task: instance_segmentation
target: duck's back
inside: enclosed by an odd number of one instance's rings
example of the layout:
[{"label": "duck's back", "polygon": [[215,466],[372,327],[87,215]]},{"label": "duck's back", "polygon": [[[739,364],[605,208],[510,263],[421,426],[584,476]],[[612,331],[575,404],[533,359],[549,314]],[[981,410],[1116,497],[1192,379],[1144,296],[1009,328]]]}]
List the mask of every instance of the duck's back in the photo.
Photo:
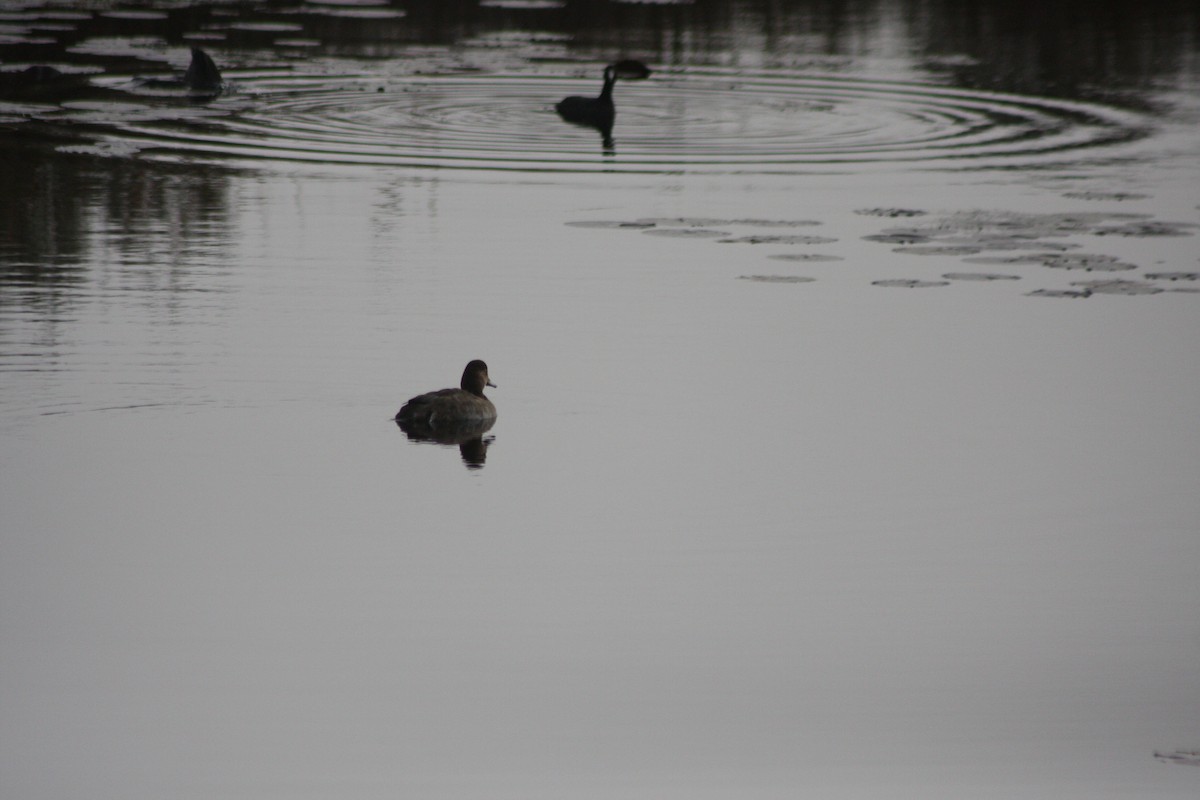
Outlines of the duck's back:
[{"label": "duck's back", "polygon": [[432,425],[482,421],[496,418],[495,406],[485,397],[457,388],[448,388],[419,395],[408,400],[396,415],[396,420]]}]

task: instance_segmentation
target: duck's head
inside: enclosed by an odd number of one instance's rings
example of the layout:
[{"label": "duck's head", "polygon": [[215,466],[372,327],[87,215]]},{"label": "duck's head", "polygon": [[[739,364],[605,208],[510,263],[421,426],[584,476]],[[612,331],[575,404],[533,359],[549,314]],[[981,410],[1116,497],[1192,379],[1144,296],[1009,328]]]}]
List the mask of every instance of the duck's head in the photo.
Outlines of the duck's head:
[{"label": "duck's head", "polygon": [[468,363],[463,373],[460,385],[462,389],[476,395],[483,396],[483,389],[488,386],[498,388],[489,378],[488,367],[484,361],[476,359]]}]

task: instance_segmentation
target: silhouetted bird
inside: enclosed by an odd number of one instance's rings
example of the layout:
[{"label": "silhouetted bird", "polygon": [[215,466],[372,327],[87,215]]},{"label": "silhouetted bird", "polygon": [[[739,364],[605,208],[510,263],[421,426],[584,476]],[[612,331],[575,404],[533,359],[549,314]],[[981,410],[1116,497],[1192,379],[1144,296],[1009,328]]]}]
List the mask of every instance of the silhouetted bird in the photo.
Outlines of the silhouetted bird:
[{"label": "silhouetted bird", "polygon": [[562,119],[570,123],[591,127],[599,131],[603,135],[605,146],[612,146],[612,130],[615,119],[616,111],[612,96],[615,83],[618,78],[629,79],[646,79],[650,74],[650,70],[642,62],[634,60],[624,60],[608,65],[604,70],[604,81],[602,91],[598,97],[569,96],[554,106]]},{"label": "silhouetted bird", "polygon": [[487,364],[480,360],[473,360],[465,367],[458,389],[448,388],[422,394],[409,399],[396,414],[395,420],[403,425],[438,428],[493,421],[496,417],[496,410],[493,404],[483,393],[485,386],[496,387],[489,377]]},{"label": "silhouetted bird", "polygon": [[210,56],[199,48],[192,47],[191,52],[192,58],[183,79],[184,83],[190,91],[199,93],[214,94],[220,93],[224,87],[221,74]]},{"label": "silhouetted bird", "polygon": [[183,74],[165,78],[152,77],[135,79],[136,85],[174,90],[185,89],[190,98],[201,100],[211,99],[221,94],[227,88],[219,71],[211,57],[201,49],[193,47],[191,51],[191,60],[188,68]]}]

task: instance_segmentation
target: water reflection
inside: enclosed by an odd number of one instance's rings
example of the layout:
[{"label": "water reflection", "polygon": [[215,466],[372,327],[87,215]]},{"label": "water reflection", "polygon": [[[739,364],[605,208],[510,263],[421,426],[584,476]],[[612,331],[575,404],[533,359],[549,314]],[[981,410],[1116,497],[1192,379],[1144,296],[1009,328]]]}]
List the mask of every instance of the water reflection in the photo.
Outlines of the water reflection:
[{"label": "water reflection", "polygon": [[[295,3],[273,0],[251,4],[200,2],[181,4],[124,3],[122,13],[49,6],[5,11],[0,17],[6,28],[0,51],[4,72],[19,72],[34,64],[51,65],[65,74],[72,65],[114,73],[138,74],[167,65],[175,57],[170,48],[198,46],[221,49],[224,61],[259,66],[319,57],[393,59],[409,56],[412,45],[426,46],[425,57],[444,55],[446,63],[503,68],[537,60],[593,58],[606,53],[641,53],[665,65],[760,67],[790,67],[815,64],[854,71],[857,59],[909,53],[962,85],[1063,96],[1093,91],[1145,87],[1158,78],[1196,69],[1194,33],[1200,9],[1185,0],[1148,4],[1073,0],[1051,4],[1026,0],[963,3],[952,0],[882,0],[850,2],[696,0],[686,4],[662,4],[569,2],[541,8],[500,7],[469,0],[363,6],[339,3]],[[429,67],[428,60],[410,65],[415,71]],[[136,10],[153,6],[152,19]]]},{"label": "water reflection", "polygon": [[[230,213],[229,172],[212,168],[166,168],[123,159],[101,159],[49,154],[33,149],[8,160],[0,175],[0,288],[7,300],[19,309],[86,300],[77,289],[90,280],[115,289],[135,278],[140,287],[156,286],[170,291],[154,297],[161,302],[170,302],[173,294],[191,288],[217,290],[211,279],[213,266],[221,263],[220,254],[232,245],[227,238]],[[208,264],[198,263],[198,254],[211,254]],[[205,269],[204,280],[193,279],[194,270]]]},{"label": "water reflection", "polygon": [[[141,13],[135,3],[119,12],[31,9],[0,14],[8,30],[0,46],[0,148],[14,140],[129,158],[147,152],[172,160],[203,158],[221,163],[245,157],[452,168],[674,171],[700,168],[777,170],[779,166],[973,159],[975,168],[1032,166],[1023,156],[1132,141],[1146,132],[1146,121],[1118,113],[1147,106],[1146,98],[1127,92],[1161,86],[1163,78],[1195,80],[1195,8],[1185,2],[1141,7],[1121,3],[1057,4],[1049,11],[1034,3],[799,2],[781,3],[699,0],[686,4],[589,3],[360,5],[263,3],[235,7],[202,3]],[[623,99],[624,146],[618,163],[613,149],[612,81],[642,76],[610,70],[600,97],[570,97],[556,107],[563,119],[598,130],[608,157],[603,164],[584,158],[570,138],[538,122],[574,64],[633,52],[662,64],[663,80]],[[180,47],[215,53],[246,91],[205,106],[182,108],[135,88],[171,80],[152,76],[176,64]],[[195,56],[185,76],[189,91],[215,95],[222,84],[214,63]]]},{"label": "water reflection", "polygon": [[495,424],[495,419],[459,423],[434,427],[410,420],[395,419],[395,423],[406,435],[410,442],[427,443],[449,446],[457,445],[464,465],[469,469],[479,469],[485,465],[488,447],[495,441],[495,436],[484,436]]}]

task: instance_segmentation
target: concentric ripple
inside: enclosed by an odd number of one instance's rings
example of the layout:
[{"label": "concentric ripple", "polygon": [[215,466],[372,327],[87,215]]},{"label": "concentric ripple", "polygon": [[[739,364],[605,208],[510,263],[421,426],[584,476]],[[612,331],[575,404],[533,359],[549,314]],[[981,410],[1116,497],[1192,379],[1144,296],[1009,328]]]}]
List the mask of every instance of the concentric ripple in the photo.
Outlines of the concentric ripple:
[{"label": "concentric ripple", "polygon": [[605,150],[598,132],[566,124],[553,112],[553,103],[567,94],[596,94],[598,81],[537,73],[515,74],[458,73],[397,78],[285,74],[231,75],[238,93],[215,101],[203,118],[149,120],[137,113],[108,134],[133,139],[146,156],[228,159],[278,159],[334,163],[525,171],[740,172],[850,171],[891,166],[960,169],[1027,167],[1124,156],[1123,146],[1149,135],[1149,121],[1136,113],[1098,104],[946,88],[923,84],[811,75],[785,71],[737,72],[712,69],[657,73],[650,80],[618,84],[615,147]]}]

